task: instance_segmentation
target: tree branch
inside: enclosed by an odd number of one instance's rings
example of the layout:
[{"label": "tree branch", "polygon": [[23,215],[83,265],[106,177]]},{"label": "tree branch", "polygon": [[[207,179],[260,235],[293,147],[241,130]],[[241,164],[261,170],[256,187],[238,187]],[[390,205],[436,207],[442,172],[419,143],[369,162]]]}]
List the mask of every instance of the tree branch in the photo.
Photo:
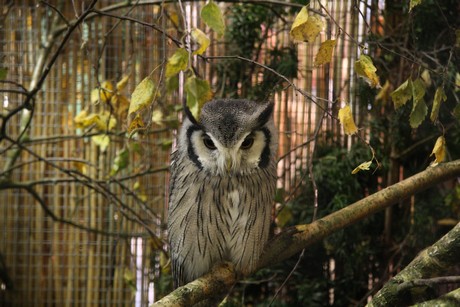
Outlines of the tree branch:
[{"label": "tree branch", "polygon": [[460,160],[456,160],[428,169],[373,194],[338,211],[307,225],[298,225],[285,230],[271,240],[267,245],[261,259],[258,267],[259,269],[276,263],[286,259],[299,252],[304,248],[325,238],[336,231],[351,225],[371,215],[397,203],[406,198],[428,188],[444,181],[450,179],[460,176]]},{"label": "tree branch", "polygon": [[[460,159],[450,162],[441,164],[435,167],[429,168],[400,182],[375,193],[338,211],[307,225],[298,225],[286,229],[272,239],[267,245],[259,263],[257,270],[280,262],[294,255],[309,246],[323,239],[337,231],[353,224],[371,215],[397,203],[406,198],[428,188],[445,181],[460,176]],[[205,276],[177,289],[170,294],[151,306],[190,306],[200,301],[205,297],[209,298],[222,293],[221,285],[226,285],[226,290],[237,281],[232,270],[219,269],[217,272],[213,270]],[[460,250],[451,253],[450,257],[458,257]],[[460,246],[460,236],[455,241]],[[431,253],[435,253],[435,249],[428,249]],[[455,227],[460,229],[460,224]],[[448,240],[453,240],[451,235]]]},{"label": "tree branch", "polygon": [[[422,285],[427,285],[427,279],[445,272],[454,265],[457,265],[460,253],[460,222],[454,228],[434,244],[423,251],[408,265],[382,288],[374,297],[368,306],[398,306],[416,303],[406,301],[415,297],[420,297],[421,291],[418,287],[416,296],[410,296],[410,291],[415,287]],[[457,283],[460,279],[457,276]],[[448,281],[444,276],[444,281]]]}]

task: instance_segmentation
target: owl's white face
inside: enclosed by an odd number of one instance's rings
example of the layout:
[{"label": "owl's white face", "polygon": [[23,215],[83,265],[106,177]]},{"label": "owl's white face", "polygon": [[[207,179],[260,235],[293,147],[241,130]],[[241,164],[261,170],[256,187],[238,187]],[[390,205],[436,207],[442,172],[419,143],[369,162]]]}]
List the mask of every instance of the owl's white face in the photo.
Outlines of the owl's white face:
[{"label": "owl's white face", "polygon": [[213,176],[249,175],[258,170],[267,168],[274,160],[277,144],[277,135],[272,116],[273,105],[267,103],[263,104],[245,100],[215,100],[204,105],[198,123],[191,114],[186,114],[179,139],[178,149],[182,152],[182,156],[187,158],[200,169]]},{"label": "owl's white face", "polygon": [[198,130],[191,134],[191,144],[194,148],[194,150],[203,169],[211,174],[224,176],[227,175],[242,175],[249,174],[254,170],[258,168],[261,161],[262,155],[267,143],[267,137],[263,130],[258,130],[244,133],[241,138],[237,140],[232,146],[226,146],[220,142],[211,132],[206,133],[202,130]]}]

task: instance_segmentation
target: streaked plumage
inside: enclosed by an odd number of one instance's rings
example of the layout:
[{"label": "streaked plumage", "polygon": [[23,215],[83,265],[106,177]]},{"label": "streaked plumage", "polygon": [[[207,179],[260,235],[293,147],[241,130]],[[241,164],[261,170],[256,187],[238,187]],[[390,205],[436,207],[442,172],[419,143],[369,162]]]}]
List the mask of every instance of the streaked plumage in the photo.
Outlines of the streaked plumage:
[{"label": "streaked plumage", "polygon": [[247,274],[254,269],[268,237],[270,224],[271,208],[276,182],[276,161],[277,135],[272,118],[273,104],[265,104],[244,100],[214,100],[204,105],[198,122],[187,111],[178,139],[177,150],[172,154],[169,205],[168,230],[171,251],[172,269],[176,286],[180,286],[205,274],[216,264],[224,260],[233,262],[237,271],[242,274]]}]

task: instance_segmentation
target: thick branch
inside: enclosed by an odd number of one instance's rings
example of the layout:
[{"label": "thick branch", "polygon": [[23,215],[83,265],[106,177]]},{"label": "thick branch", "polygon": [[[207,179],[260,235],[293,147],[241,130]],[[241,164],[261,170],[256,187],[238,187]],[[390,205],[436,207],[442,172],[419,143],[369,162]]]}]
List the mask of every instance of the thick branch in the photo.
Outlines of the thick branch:
[{"label": "thick branch", "polygon": [[[345,208],[307,225],[298,225],[285,230],[270,241],[266,248],[258,267],[262,268],[282,261],[292,256],[307,247],[325,238],[331,234],[355,223],[367,217],[419,192],[444,181],[460,176],[460,159],[430,168],[400,182],[365,198]],[[209,298],[222,293],[218,285],[226,285],[228,290],[236,280],[232,271],[219,270],[218,276],[213,270],[203,277],[174,291],[152,306],[190,306],[202,300],[204,296]],[[450,255],[458,258],[459,250]],[[460,228],[458,224],[455,228]]]},{"label": "thick branch", "polygon": [[170,306],[191,306],[197,303],[211,298],[215,298],[226,294],[233,286],[237,280],[237,279],[232,263],[224,263],[215,267],[207,274],[191,282],[184,286],[178,288],[157,302],[149,307]]},{"label": "thick branch", "polygon": [[[367,306],[394,306],[405,305],[415,303],[410,301],[412,297],[410,294],[412,289],[420,284],[420,279],[431,278],[449,270],[454,265],[458,264],[460,252],[460,222],[454,228],[434,244],[423,251],[407,266],[391,280],[376,294],[371,302]],[[417,289],[415,297],[419,297],[423,290]]]},{"label": "thick branch", "polygon": [[259,264],[259,269],[284,260],[299,252],[306,247],[325,238],[336,231],[351,225],[404,199],[419,192],[444,181],[450,179],[460,176],[460,160],[454,161],[442,164],[436,167],[430,168],[400,182],[375,193],[359,201],[310,224],[304,225],[298,225],[287,229],[278,235],[266,246],[265,251]]}]

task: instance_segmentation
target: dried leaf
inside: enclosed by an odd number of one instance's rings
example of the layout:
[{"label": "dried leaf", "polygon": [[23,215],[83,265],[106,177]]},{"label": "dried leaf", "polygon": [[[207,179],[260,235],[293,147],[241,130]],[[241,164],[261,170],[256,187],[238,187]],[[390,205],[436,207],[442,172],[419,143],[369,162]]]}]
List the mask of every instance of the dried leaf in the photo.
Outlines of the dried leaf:
[{"label": "dried leaf", "polygon": [[145,125],[140,115],[141,114],[137,114],[135,118],[131,121],[127,130],[130,135],[134,130],[141,129],[145,127]]},{"label": "dried leaf", "polygon": [[359,76],[363,78],[372,88],[380,88],[379,78],[376,73],[377,69],[374,65],[372,60],[369,56],[362,54],[359,58],[355,63],[355,70],[358,75]]},{"label": "dried leaf", "polygon": [[195,77],[191,77],[186,80],[185,87],[187,105],[195,118],[199,118],[199,114],[201,109],[205,102],[209,101],[212,97],[211,89],[209,83],[205,80],[200,79]]},{"label": "dried leaf", "polygon": [[222,12],[221,11],[217,4],[215,4],[212,0],[206,4],[202,9],[200,14],[203,21],[209,27],[218,34],[218,37],[222,37],[225,31],[225,23]]},{"label": "dried leaf", "polygon": [[107,80],[103,82],[102,82],[99,88],[96,88],[91,91],[91,95],[90,100],[91,98],[91,103],[95,104],[99,102],[100,101],[107,103],[113,95],[114,93],[114,86],[112,82]]},{"label": "dried leaf", "polygon": [[153,100],[156,91],[156,87],[153,81],[150,77],[147,77],[139,83],[134,90],[131,97],[131,102],[129,107],[128,116],[137,111],[150,105]]},{"label": "dried leaf", "polygon": [[412,82],[410,78],[409,78],[394,91],[391,94],[392,99],[394,103],[395,109],[397,109],[403,106],[412,96]]},{"label": "dried leaf", "polygon": [[445,159],[446,151],[445,140],[444,136],[441,136],[437,138],[437,139],[431,154],[430,156],[435,155],[435,159],[433,163],[431,165],[433,166],[444,161]]},{"label": "dried leaf", "polygon": [[118,83],[117,81],[116,87],[117,91],[121,91],[125,88],[128,83],[130,76],[131,75],[126,75],[122,77],[122,78]]},{"label": "dried leaf", "polygon": [[87,110],[82,110],[74,119],[75,125],[76,123],[77,128],[86,128],[94,125],[97,130],[101,131],[112,130],[116,125],[117,121],[114,116],[109,113],[111,112],[106,111],[99,113],[90,113],[89,115]]},{"label": "dried leaf", "polygon": [[375,98],[375,101],[388,101],[390,94],[389,92],[390,88],[391,85],[389,81],[387,80],[381,89],[380,89]]},{"label": "dried leaf", "polygon": [[207,35],[197,28],[195,28],[191,31],[191,35],[194,41],[198,43],[200,45],[199,49],[196,50],[192,53],[195,55],[201,55],[206,51],[210,44],[210,40]]},{"label": "dried leaf", "polygon": [[439,86],[436,90],[434,98],[433,103],[432,111],[430,117],[431,121],[434,122],[437,120],[439,112],[440,106],[442,102],[447,100],[447,97],[442,86]]},{"label": "dried leaf", "polygon": [[292,39],[296,42],[313,42],[318,35],[321,31],[324,25],[320,17],[313,15],[308,15],[308,9],[305,5],[297,15],[294,21],[290,31],[290,35]]},{"label": "dried leaf", "polygon": [[188,51],[183,48],[179,48],[168,60],[166,66],[165,77],[168,78],[173,76],[177,74],[181,71],[187,69],[188,65],[189,58],[189,54]]},{"label": "dried leaf", "polygon": [[369,170],[372,163],[372,160],[365,162],[362,163],[358,166],[352,171],[352,174],[356,174],[360,171],[365,170]]},{"label": "dried leaf", "polygon": [[315,66],[319,66],[323,64],[331,62],[332,58],[333,51],[336,44],[336,40],[327,40],[320,44],[321,45],[317,54],[315,58]]},{"label": "dried leaf", "polygon": [[357,126],[355,125],[350,106],[346,104],[346,106],[341,109],[340,109],[338,114],[339,120],[343,127],[344,131],[347,135],[355,134],[358,130]]}]

